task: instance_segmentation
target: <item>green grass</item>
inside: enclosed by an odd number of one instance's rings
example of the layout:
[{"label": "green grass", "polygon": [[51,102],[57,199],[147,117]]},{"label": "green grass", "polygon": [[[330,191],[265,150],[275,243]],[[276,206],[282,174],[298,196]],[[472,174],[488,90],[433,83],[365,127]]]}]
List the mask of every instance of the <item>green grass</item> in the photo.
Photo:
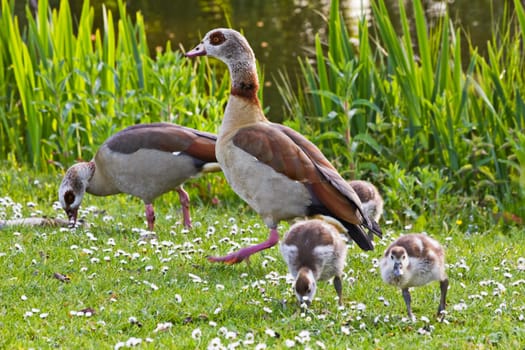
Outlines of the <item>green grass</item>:
[{"label": "green grass", "polygon": [[[80,215],[92,226],[75,230],[35,227],[7,227],[0,230],[0,261],[4,271],[0,280],[0,348],[112,348],[135,337],[143,342],[138,348],[206,348],[218,342],[226,347],[238,344],[240,348],[254,348],[263,343],[269,348],[284,348],[293,341],[296,348],[330,349],[445,348],[461,349],[498,348],[522,348],[525,344],[525,254],[523,230],[515,228],[503,232],[500,226],[477,230],[460,211],[455,221],[444,222],[437,216],[428,215],[427,232],[442,242],[446,249],[450,285],[446,321],[441,323],[434,318],[439,300],[439,288],[437,283],[415,289],[412,294],[417,322],[408,322],[400,291],[381,282],[377,261],[387,244],[400,234],[414,230],[389,222],[393,215],[389,205],[395,195],[385,193],[387,211],[382,224],[385,235],[373,252],[365,253],[351,245],[343,282],[344,309],[338,308],[336,295],[330,283],[320,283],[317,296],[310,310],[302,311],[295,303],[285,266],[277,247],[252,257],[250,264],[227,266],[209,263],[206,255],[227,253],[234,243],[243,246],[251,242],[264,240],[268,232],[261,220],[245,205],[212,186],[212,194],[222,201],[215,207],[208,198],[197,196],[202,186],[221,184],[222,175],[211,175],[187,184],[192,200],[193,230],[182,230],[178,197],[171,192],[156,201],[158,241],[140,242],[139,237],[145,226],[141,200],[124,195],[102,198],[86,195]],[[33,216],[65,217],[55,202],[60,179],[59,175],[43,175],[22,168],[0,172],[0,220]],[[78,316],[73,313],[90,308],[95,312],[90,316]],[[62,282],[52,276],[56,273],[67,275],[71,282]],[[171,322],[171,327],[162,331],[154,331],[161,324]],[[430,200],[432,206],[450,198]],[[288,224],[282,223],[280,233],[286,232]]]}]

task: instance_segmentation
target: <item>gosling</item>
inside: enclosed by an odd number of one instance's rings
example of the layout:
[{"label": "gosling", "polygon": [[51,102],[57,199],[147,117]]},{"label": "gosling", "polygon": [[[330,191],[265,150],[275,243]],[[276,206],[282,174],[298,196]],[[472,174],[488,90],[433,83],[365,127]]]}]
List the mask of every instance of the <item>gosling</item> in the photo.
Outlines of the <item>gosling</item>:
[{"label": "gosling", "polygon": [[382,279],[387,283],[400,288],[405,302],[409,318],[414,319],[411,307],[411,296],[408,288],[412,287],[421,286],[433,281],[440,281],[441,296],[437,316],[439,317],[445,309],[446,303],[446,298],[449,282],[445,270],[445,260],[444,251],[441,245],[435,240],[424,234],[409,234],[400,237],[387,248],[380,262],[380,267]]},{"label": "gosling", "polygon": [[342,285],[341,278],[344,269],[347,252],[347,244],[340,234],[347,230],[334,218],[322,217],[304,221],[300,221],[292,225],[281,243],[280,249],[291,275],[295,278],[294,287],[295,293],[300,305],[310,306],[316,292],[316,283],[320,280],[328,280],[333,277],[333,284],[338,296],[339,305],[342,305]]},{"label": "gosling", "polygon": [[361,201],[363,210],[368,217],[378,223],[383,213],[383,207],[384,203],[383,199],[378,190],[373,184],[367,181],[361,180],[352,180],[347,181],[357,194]]}]

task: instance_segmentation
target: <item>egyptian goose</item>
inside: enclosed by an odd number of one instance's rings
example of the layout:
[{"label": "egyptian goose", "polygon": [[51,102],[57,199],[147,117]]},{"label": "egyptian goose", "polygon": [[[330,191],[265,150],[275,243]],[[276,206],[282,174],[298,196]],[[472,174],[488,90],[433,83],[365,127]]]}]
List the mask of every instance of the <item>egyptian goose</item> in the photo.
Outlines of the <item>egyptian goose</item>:
[{"label": "egyptian goose", "polygon": [[361,180],[350,180],[348,182],[360,198],[364,212],[370,218],[378,223],[383,213],[383,206],[384,204],[383,199],[379,193],[378,189],[371,183],[367,181]]},{"label": "egyptian goose", "polygon": [[225,109],[223,121],[217,136],[216,155],[227,180],[235,192],[253,208],[261,217],[270,230],[269,238],[262,243],[248,247],[222,257],[209,257],[210,261],[233,264],[242,261],[255,253],[273,246],[280,240],[277,228],[278,221],[318,214],[331,216],[341,221],[354,241],[364,250],[373,250],[373,242],[364,231],[363,226],[380,235],[380,227],[365,215],[358,196],[349,184],[344,180],[316,146],[299,133],[288,127],[270,122],[263,113],[257,94],[259,86],[254,53],[245,38],[236,30],[220,28],[209,31],[200,44],[186,54],[187,58],[206,55],[220,59],[228,66],[231,78],[231,93]]},{"label": "egyptian goose", "polygon": [[288,267],[290,274],[295,278],[294,287],[295,293],[300,304],[304,303],[309,307],[316,293],[316,282],[320,280],[327,280],[333,277],[333,283],[338,296],[339,305],[342,305],[342,285],[341,281],[347,253],[347,244],[340,234],[346,232],[339,222],[328,217],[321,219],[317,218],[309,220],[300,221],[292,225],[284,237],[280,247],[281,253]]},{"label": "egyptian goose", "polygon": [[215,156],[216,135],[168,123],[154,123],[152,124],[140,124],[129,127],[113,135],[103,143],[91,161],[78,163],[68,169],[59,188],[59,200],[69,219],[72,226],[76,225],[77,213],[85,192],[98,196],[104,196],[125,193],[141,198],[144,202],[148,229],[153,231],[155,218],[153,203],[155,198],[174,189],[178,192],[182,208],[184,225],[191,228],[191,220],[189,210],[189,198],[182,185],[187,179],[205,172],[221,171]]},{"label": "egyptian goose", "polygon": [[441,245],[434,239],[424,234],[407,234],[399,238],[388,247],[380,261],[380,267],[382,279],[387,283],[400,288],[407,308],[408,317],[414,318],[411,308],[411,296],[409,290],[410,287],[421,286],[433,281],[440,281],[441,296],[438,311],[438,317],[444,309],[445,311],[446,301],[446,296],[449,282],[445,270],[445,260],[444,251]]}]

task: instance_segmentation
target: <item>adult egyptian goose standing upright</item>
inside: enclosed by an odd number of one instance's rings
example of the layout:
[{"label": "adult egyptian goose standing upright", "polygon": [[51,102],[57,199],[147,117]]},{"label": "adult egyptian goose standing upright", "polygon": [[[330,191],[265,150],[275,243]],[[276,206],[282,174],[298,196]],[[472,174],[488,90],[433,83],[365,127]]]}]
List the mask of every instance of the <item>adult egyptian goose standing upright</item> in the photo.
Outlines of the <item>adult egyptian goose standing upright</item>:
[{"label": "adult egyptian goose standing upright", "polygon": [[104,196],[125,193],[141,198],[144,202],[148,229],[153,231],[155,218],[153,200],[159,196],[174,189],[178,192],[183,212],[184,225],[191,228],[191,220],[189,210],[189,197],[182,187],[183,182],[192,177],[204,172],[220,171],[220,167],[216,161],[215,152],[216,135],[169,123],[137,124],[124,129],[107,139],[98,150],[93,160],[75,164],[67,170],[59,189],[59,200],[73,226],[76,222],[78,210],[85,192],[98,196]]},{"label": "adult egyptian goose standing upright", "polygon": [[316,146],[299,133],[288,127],[270,122],[264,115],[257,96],[259,86],[254,53],[247,41],[239,32],[231,29],[218,28],[208,32],[198,46],[186,53],[187,57],[207,55],[218,58],[228,66],[231,78],[231,92],[217,138],[216,155],[227,180],[235,192],[257,212],[270,229],[270,235],[265,242],[245,248],[223,257],[209,257],[210,261],[231,263],[237,263],[262,250],[274,246],[279,240],[277,225],[280,220],[286,220],[298,217],[320,214],[334,217],[343,223],[352,239],[364,250],[373,250],[373,243],[364,231],[363,226],[380,235],[380,230],[377,224],[368,218],[363,212],[359,198],[350,185],[344,180]]},{"label": "adult egyptian goose standing upright", "polygon": [[421,286],[434,281],[440,281],[440,286],[441,296],[437,314],[439,316],[446,306],[446,298],[449,282],[445,270],[445,257],[443,248],[436,240],[424,234],[407,234],[394,241],[385,251],[383,256],[380,261],[380,267],[382,279],[387,283],[400,288],[407,308],[407,313],[410,318],[414,318],[411,307],[411,296],[409,290],[410,287]]}]

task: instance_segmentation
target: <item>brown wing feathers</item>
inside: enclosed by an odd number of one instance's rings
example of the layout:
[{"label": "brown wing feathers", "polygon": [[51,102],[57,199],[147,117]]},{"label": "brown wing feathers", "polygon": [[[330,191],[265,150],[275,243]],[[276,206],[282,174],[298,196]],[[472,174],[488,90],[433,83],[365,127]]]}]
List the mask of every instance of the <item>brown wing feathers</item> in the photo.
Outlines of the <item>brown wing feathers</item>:
[{"label": "brown wing feathers", "polygon": [[246,127],[239,130],[233,138],[233,143],[262,162],[270,166],[278,172],[285,174],[291,179],[302,182],[309,181],[318,181],[319,179],[314,167],[304,153],[297,147],[289,147],[289,139],[284,135],[275,131],[270,127],[263,124],[259,124],[255,126]]},{"label": "brown wing feathers", "polygon": [[210,133],[203,132],[168,123],[155,123],[151,124],[140,124],[129,127],[117,133],[106,141],[107,146],[114,151],[119,153],[130,154],[142,149],[155,149],[167,152],[183,152],[204,162],[216,162],[215,149],[216,136]]},{"label": "brown wing feathers", "polygon": [[[317,148],[309,141],[293,130],[282,125],[270,123],[266,125],[262,124],[243,128],[238,131],[233,140],[234,144],[252,155],[260,161],[270,166],[277,171],[286,175],[291,179],[305,183],[317,200],[310,208],[314,213],[320,213],[334,216],[344,221],[350,235],[361,248],[368,250],[373,249],[371,240],[360,227],[361,224],[380,235],[381,231],[376,223],[371,220],[363,213],[357,214],[356,209],[359,209],[360,200],[347,183],[340,176],[337,171]],[[290,148],[290,139],[294,146]],[[361,215],[365,219],[362,223]]]},{"label": "brown wing feathers", "polygon": [[[294,130],[283,125],[277,124],[273,124],[276,126],[294,141],[308,157],[310,157],[317,170],[321,173],[324,179],[320,186],[314,186],[315,194],[319,197],[325,198],[321,202],[331,209],[331,211],[343,219],[354,224],[359,224],[362,220],[354,214],[357,208],[364,219],[363,225],[373,231],[379,236],[381,236],[381,231],[378,225],[366,216],[355,203],[361,203],[359,197],[331,164],[322,153],[318,151],[315,145]],[[352,210],[346,210],[349,203]]]}]

